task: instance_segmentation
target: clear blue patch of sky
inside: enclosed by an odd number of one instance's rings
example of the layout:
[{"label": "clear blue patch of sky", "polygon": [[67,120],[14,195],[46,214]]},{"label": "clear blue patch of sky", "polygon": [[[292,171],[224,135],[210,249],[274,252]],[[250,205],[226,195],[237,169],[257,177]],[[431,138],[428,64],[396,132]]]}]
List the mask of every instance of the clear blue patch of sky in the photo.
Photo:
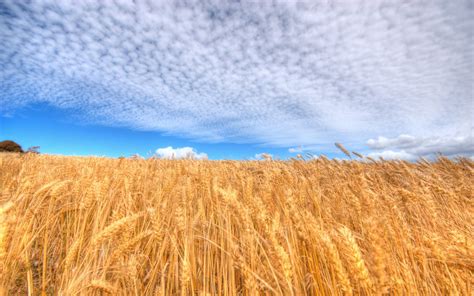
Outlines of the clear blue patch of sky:
[{"label": "clear blue patch of sky", "polygon": [[17,142],[25,148],[33,146],[40,146],[41,153],[68,155],[91,155],[115,157],[122,156],[129,156],[137,153],[145,157],[151,156],[154,151],[158,148],[171,146],[175,148],[189,146],[194,148],[199,152],[206,152],[210,159],[252,159],[258,153],[266,152],[283,159],[296,155],[288,152],[288,148],[273,148],[250,144],[210,143],[202,143],[184,138],[167,135],[154,131],[144,131],[131,129],[124,127],[111,127],[88,123],[79,122],[74,111],[58,108],[45,104],[34,104],[14,111],[8,114],[0,114],[0,140],[10,139]]}]

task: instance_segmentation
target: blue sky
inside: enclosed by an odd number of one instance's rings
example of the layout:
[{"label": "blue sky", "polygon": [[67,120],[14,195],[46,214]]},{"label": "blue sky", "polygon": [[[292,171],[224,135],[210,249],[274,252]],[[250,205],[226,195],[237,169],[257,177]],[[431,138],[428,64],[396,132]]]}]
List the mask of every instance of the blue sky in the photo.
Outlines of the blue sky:
[{"label": "blue sky", "polygon": [[341,142],[351,149],[370,156],[413,160],[421,156],[429,157],[439,152],[449,156],[474,156],[473,46],[474,9],[471,1],[297,1],[123,1],[24,1],[0,0],[0,138],[15,139],[24,146],[39,145],[44,153],[112,156],[155,153],[184,153],[189,150],[162,149],[189,147],[196,156],[205,154],[212,159],[248,159],[263,151],[283,159],[304,152],[342,158],[333,142]]},{"label": "blue sky", "polygon": [[135,130],[125,127],[115,127],[81,122],[73,110],[63,110],[44,104],[35,104],[15,111],[15,113],[0,117],[0,134],[2,139],[10,139],[22,144],[24,148],[39,146],[42,153],[86,156],[90,155],[115,157],[139,154],[145,157],[153,155],[158,147],[193,147],[197,153],[206,153],[209,159],[256,159],[255,155],[264,152],[283,158],[294,156],[287,149],[281,148],[262,147],[257,145],[222,143],[208,143],[193,141],[169,135],[164,135],[155,131],[145,131]]}]

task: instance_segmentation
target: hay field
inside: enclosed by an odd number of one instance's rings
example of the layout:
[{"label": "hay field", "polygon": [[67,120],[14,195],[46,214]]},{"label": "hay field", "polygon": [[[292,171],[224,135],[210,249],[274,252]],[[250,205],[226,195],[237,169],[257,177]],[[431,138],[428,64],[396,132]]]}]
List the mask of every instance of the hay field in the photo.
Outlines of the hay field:
[{"label": "hay field", "polygon": [[322,159],[307,161],[243,161],[143,160],[0,154],[0,295],[352,295],[472,295],[474,271],[473,186],[474,162],[466,159],[455,161],[440,159],[436,162],[339,162]]}]

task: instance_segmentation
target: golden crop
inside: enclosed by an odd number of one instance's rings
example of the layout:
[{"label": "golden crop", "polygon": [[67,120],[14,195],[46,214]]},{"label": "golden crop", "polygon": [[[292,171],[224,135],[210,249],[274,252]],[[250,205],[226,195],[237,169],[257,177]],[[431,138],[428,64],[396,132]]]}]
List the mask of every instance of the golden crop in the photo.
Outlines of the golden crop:
[{"label": "golden crop", "polygon": [[268,161],[219,161],[118,159],[2,154],[0,158],[0,295],[344,295],[424,295],[473,295],[474,262],[473,193],[474,162],[466,159],[453,161],[442,158],[432,163],[422,161],[415,163],[388,161],[371,162],[318,160]]}]

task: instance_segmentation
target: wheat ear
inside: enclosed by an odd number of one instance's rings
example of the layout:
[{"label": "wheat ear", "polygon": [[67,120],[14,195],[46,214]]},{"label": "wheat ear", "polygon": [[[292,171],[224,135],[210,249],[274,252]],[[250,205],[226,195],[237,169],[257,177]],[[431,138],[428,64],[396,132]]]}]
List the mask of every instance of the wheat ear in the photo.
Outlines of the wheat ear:
[{"label": "wheat ear", "polygon": [[117,220],[108,226],[106,227],[96,235],[94,237],[92,240],[92,246],[96,246],[103,242],[104,241],[111,238],[112,237],[117,233],[122,230],[129,224],[133,222],[139,218],[144,214],[142,213],[137,213]]}]

